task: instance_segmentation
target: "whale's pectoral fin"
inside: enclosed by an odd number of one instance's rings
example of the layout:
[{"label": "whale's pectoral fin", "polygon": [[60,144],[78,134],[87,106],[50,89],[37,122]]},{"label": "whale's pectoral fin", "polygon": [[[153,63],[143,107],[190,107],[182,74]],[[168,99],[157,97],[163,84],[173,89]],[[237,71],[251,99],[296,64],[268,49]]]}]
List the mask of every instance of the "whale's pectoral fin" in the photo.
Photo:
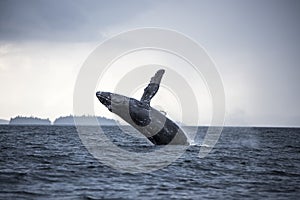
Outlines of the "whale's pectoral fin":
[{"label": "whale's pectoral fin", "polygon": [[141,101],[146,103],[149,104],[150,104],[150,102],[153,97],[157,92],[159,88],[160,83],[163,75],[165,71],[166,70],[160,69],[155,74],[151,79],[150,83],[148,85],[144,90],[143,97],[142,95]]}]

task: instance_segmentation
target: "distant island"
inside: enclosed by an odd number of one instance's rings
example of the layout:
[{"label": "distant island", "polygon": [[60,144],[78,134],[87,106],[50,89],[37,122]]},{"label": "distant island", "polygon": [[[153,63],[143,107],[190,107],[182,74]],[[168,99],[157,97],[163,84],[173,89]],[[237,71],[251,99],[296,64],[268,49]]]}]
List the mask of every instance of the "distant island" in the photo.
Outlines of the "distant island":
[{"label": "distant island", "polygon": [[67,116],[62,116],[55,119],[53,123],[48,119],[44,119],[36,117],[32,117],[18,116],[10,119],[9,121],[0,119],[0,125],[2,124],[3,125],[7,124],[12,125],[46,125],[67,126],[75,126],[75,122],[76,120],[76,125],[85,126],[99,126],[97,125],[106,126],[112,126],[117,125],[118,121],[99,116],[84,115],[82,116],[74,116],[71,115]]},{"label": "distant island", "polygon": [[10,118],[9,125],[51,125],[51,121],[48,119],[43,119],[35,117],[28,117],[18,116],[14,118]]},{"label": "distant island", "polygon": [[[95,116],[75,116],[69,115],[71,116],[66,116],[57,118],[53,123],[53,125],[68,126],[75,126],[74,118],[76,121],[76,125],[91,126],[95,126],[99,125],[106,126],[112,126],[117,124],[117,122],[115,120],[106,118],[105,117]],[[96,121],[95,119],[96,117]]]},{"label": "distant island", "polygon": [[9,124],[9,121],[7,120],[0,119],[0,125],[4,125],[7,124],[5,125]]}]

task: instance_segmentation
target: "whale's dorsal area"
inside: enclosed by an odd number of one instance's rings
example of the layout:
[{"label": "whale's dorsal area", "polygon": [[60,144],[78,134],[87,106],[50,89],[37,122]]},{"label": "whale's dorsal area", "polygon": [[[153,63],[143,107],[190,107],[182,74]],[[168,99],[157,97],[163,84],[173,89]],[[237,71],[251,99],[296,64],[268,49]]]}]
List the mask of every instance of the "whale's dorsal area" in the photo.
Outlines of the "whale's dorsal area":
[{"label": "whale's dorsal area", "polygon": [[182,129],[174,122],[168,118],[165,114],[155,109],[150,106],[151,99],[154,97],[158,90],[163,76],[166,70],[160,69],[155,74],[151,79],[150,82],[145,89],[140,101],[136,99],[128,97],[118,94],[107,92],[97,92],[96,95],[100,102],[105,106],[112,112],[120,117],[146,137],[152,144],[159,145],[175,144],[176,145],[189,145],[188,139],[186,135]]}]

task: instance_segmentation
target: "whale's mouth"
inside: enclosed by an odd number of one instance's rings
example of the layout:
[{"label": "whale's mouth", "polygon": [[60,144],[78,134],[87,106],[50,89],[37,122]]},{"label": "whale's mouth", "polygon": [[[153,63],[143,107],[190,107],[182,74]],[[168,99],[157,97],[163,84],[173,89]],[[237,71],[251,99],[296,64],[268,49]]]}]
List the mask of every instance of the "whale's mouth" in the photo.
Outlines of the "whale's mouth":
[{"label": "whale's mouth", "polygon": [[104,105],[110,110],[111,110],[111,93],[109,92],[97,92],[96,95],[99,101]]}]

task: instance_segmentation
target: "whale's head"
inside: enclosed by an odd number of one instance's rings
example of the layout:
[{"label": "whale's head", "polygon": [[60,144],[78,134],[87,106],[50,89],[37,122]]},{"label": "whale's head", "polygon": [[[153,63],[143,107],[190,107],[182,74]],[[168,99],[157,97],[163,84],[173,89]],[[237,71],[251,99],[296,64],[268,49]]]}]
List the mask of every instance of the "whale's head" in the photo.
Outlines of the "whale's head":
[{"label": "whale's head", "polygon": [[109,92],[97,92],[96,95],[99,101],[111,111],[111,93]]},{"label": "whale's head", "polygon": [[119,110],[123,110],[127,108],[128,108],[129,102],[129,98],[125,96],[113,93],[107,92],[97,92],[96,95],[98,99],[102,104],[108,108],[108,110],[114,113],[118,112]]}]

